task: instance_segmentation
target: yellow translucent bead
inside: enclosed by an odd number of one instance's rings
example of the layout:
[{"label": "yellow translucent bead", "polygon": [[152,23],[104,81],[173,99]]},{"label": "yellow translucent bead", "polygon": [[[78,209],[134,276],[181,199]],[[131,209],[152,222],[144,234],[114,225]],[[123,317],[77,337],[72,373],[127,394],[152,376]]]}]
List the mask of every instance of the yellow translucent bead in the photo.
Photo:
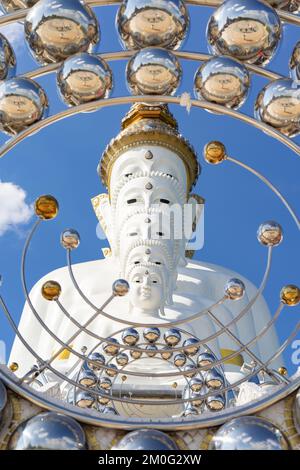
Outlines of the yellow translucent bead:
[{"label": "yellow translucent bead", "polygon": [[280,293],[280,297],[282,302],[287,305],[290,306],[295,306],[299,304],[300,300],[300,290],[298,286],[294,285],[287,285],[282,288],[282,289]]},{"label": "yellow translucent bead", "polygon": [[226,158],[226,149],[224,145],[221,142],[217,141],[212,141],[205,145],[204,150],[204,157],[207,162],[213,164],[218,164],[225,160]]},{"label": "yellow translucent bead", "polygon": [[58,213],[59,207],[59,205],[57,201],[53,196],[49,195],[43,195],[38,198],[35,202],[35,212],[37,216],[41,219],[46,220],[50,220],[56,217]]},{"label": "yellow translucent bead", "polygon": [[18,363],[14,362],[12,362],[9,367],[12,372],[16,372],[17,371],[19,367]]},{"label": "yellow translucent bead", "polygon": [[41,289],[42,296],[47,300],[51,301],[56,300],[58,299],[61,293],[61,287],[59,283],[51,280],[44,283]]},{"label": "yellow translucent bead", "polygon": [[285,376],[287,375],[287,369],[284,367],[282,366],[278,368],[278,371],[280,375]]}]

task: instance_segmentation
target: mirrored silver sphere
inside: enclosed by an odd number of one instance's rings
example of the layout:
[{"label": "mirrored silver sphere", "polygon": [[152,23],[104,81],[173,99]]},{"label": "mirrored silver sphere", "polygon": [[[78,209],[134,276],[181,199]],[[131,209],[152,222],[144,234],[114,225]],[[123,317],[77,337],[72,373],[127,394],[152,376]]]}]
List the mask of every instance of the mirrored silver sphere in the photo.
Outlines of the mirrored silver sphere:
[{"label": "mirrored silver sphere", "polygon": [[188,404],[185,409],[183,416],[187,417],[190,416],[194,416],[199,414],[198,411],[197,407],[194,406],[190,404]]},{"label": "mirrored silver sphere", "polygon": [[299,388],[295,398],[293,410],[293,419],[295,427],[299,435],[300,433],[300,390]]},{"label": "mirrored silver sphere", "polygon": [[147,349],[146,353],[148,357],[155,357],[158,351],[158,349],[155,344],[150,344],[145,347],[146,351]]},{"label": "mirrored silver sphere", "polygon": [[247,96],[250,85],[250,77],[247,68],[239,62],[227,56],[218,56],[211,59],[201,65],[197,71],[194,80],[195,95],[200,101],[201,99],[231,108],[238,109],[244,102]]},{"label": "mirrored silver sphere", "polygon": [[1,7],[2,5],[4,11],[8,13],[10,13],[18,10],[22,10],[26,8],[30,8],[39,0],[1,0]]},{"label": "mirrored silver sphere", "polygon": [[87,449],[87,445],[85,435],[83,430],[79,423],[72,418],[59,413],[51,412],[43,412],[20,424],[14,432],[10,439],[8,447],[11,450],[83,450]]},{"label": "mirrored silver sphere", "polygon": [[186,354],[189,356],[193,356],[198,353],[198,352],[200,348],[199,344],[199,340],[195,338],[188,338],[183,342],[184,350],[185,354]]},{"label": "mirrored silver sphere", "polygon": [[242,298],[245,292],[245,286],[243,282],[239,279],[235,278],[231,278],[226,284],[224,288],[224,291],[227,298],[231,300],[238,300]]},{"label": "mirrored silver sphere", "polygon": [[291,13],[298,14],[300,11],[300,0],[266,0],[266,2],[272,6],[274,8],[276,8]]},{"label": "mirrored silver sphere", "polygon": [[99,388],[102,390],[110,390],[110,389],[112,386],[112,382],[110,378],[108,377],[100,377],[99,382]]},{"label": "mirrored silver sphere", "polygon": [[81,52],[90,52],[99,39],[99,28],[96,16],[89,6],[85,5],[78,0],[39,0],[29,11],[26,17],[24,25],[25,37],[29,47],[34,57],[41,63],[56,63],[64,60],[74,54]]},{"label": "mirrored silver sphere", "polygon": [[300,85],[291,79],[285,78],[287,79],[279,79],[272,82],[265,86],[258,96],[255,105],[255,117],[261,121],[273,127],[287,136],[293,137],[300,133]]},{"label": "mirrored silver sphere", "polygon": [[202,352],[204,353],[200,353],[197,359],[197,363],[199,367],[202,367],[209,366],[214,363],[217,359],[215,355],[209,352]]},{"label": "mirrored silver sphere", "polygon": [[105,373],[110,377],[115,377],[118,373],[118,369],[116,365],[114,364],[107,364],[108,368],[106,370],[105,368]]},{"label": "mirrored silver sphere", "polygon": [[127,328],[122,334],[122,341],[126,344],[132,346],[133,346],[138,342],[139,338],[139,334],[137,330],[133,328]]},{"label": "mirrored silver sphere", "polygon": [[97,382],[97,378],[95,374],[92,370],[85,369],[80,372],[78,379],[78,383],[86,387],[90,387],[94,386]]},{"label": "mirrored silver sphere", "polygon": [[194,364],[187,364],[186,366],[185,364],[183,371],[184,369],[184,376],[190,378],[195,377],[196,374],[197,376],[198,370],[197,372],[196,365]]},{"label": "mirrored silver sphere", "polygon": [[[98,352],[93,352],[88,355],[87,364],[89,368],[93,371],[99,371],[103,369],[102,366],[105,365],[105,359],[103,355]],[[89,362],[92,361],[94,362]]]},{"label": "mirrored silver sphere", "polygon": [[177,57],[170,52],[164,49],[154,48],[147,48],[139,51],[129,60],[126,70],[127,83],[132,94],[137,95],[141,94],[160,95],[170,95],[174,94],[179,86],[182,74],[182,69]]},{"label": "mirrored silver sphere", "polygon": [[129,360],[129,359],[126,353],[120,353],[116,356],[116,360],[117,364],[123,367],[127,365]]},{"label": "mirrored silver sphere", "polygon": [[241,416],[243,417],[236,418],[226,423],[217,430],[210,443],[210,449],[213,450],[288,450],[290,447],[287,439],[278,427],[272,424],[271,422],[259,417],[253,416]]},{"label": "mirrored silver sphere", "polygon": [[223,374],[222,374],[215,368],[213,368],[206,372],[205,371],[204,377],[206,386],[210,389],[219,389],[225,386],[225,380]]},{"label": "mirrored silver sphere", "polygon": [[78,232],[76,230],[72,229],[67,229],[62,232],[60,240],[61,244],[63,248],[72,250],[78,248],[78,247],[80,243],[80,236]]},{"label": "mirrored silver sphere", "polygon": [[[119,343],[117,339],[116,338],[108,337],[110,338],[106,338],[111,342],[103,345],[103,349],[105,353],[111,356],[114,356],[118,354],[119,350]],[[110,344],[113,343],[115,344]]]},{"label": "mirrored silver sphere", "polygon": [[185,365],[187,358],[185,354],[181,353],[174,355],[174,365],[177,367],[181,367]]},{"label": "mirrored silver sphere", "polygon": [[136,350],[130,350],[130,354],[132,358],[136,360],[137,359],[138,359],[142,356],[143,352],[138,350],[139,348],[138,346],[134,346],[136,347]]},{"label": "mirrored silver sphere", "polygon": [[169,49],[177,49],[182,43],[188,31],[189,25],[189,17],[188,10],[182,0],[124,0],[120,7],[116,18],[116,22],[119,34],[124,47],[128,49],[139,49],[151,46],[163,47]]},{"label": "mirrored silver sphere", "polygon": [[203,379],[199,377],[193,377],[189,382],[189,386],[191,389],[191,390],[195,392],[199,392],[201,389],[203,385]]},{"label": "mirrored silver sphere", "polygon": [[144,329],[143,334],[144,338],[151,343],[153,343],[159,339],[160,337],[160,331],[158,328],[154,327],[149,327]]},{"label": "mirrored silver sphere", "polygon": [[279,245],[282,241],[283,237],[283,233],[282,228],[277,222],[273,221],[268,221],[260,225],[257,233],[257,237],[261,244],[267,246],[275,246]]},{"label": "mirrored silver sphere", "polygon": [[11,135],[15,135],[41,119],[47,116],[48,112],[48,101],[45,92],[39,84],[29,78],[16,77],[5,81],[0,84],[0,129]]},{"label": "mirrored silver sphere", "polygon": [[100,389],[99,391],[101,392],[101,396],[99,395],[98,394],[97,399],[99,403],[99,404],[103,405],[107,405],[111,399],[110,391],[106,389]]},{"label": "mirrored silver sphere", "polygon": [[169,350],[169,346],[164,347],[161,351],[161,357],[165,360],[170,360],[173,355],[174,354],[170,351]]},{"label": "mirrored silver sphere", "polygon": [[76,397],[75,401],[76,405],[77,406],[81,408],[88,408],[92,407],[95,402],[95,396],[89,392],[81,390],[76,393]]},{"label": "mirrored silver sphere", "polygon": [[290,71],[290,75],[293,80],[300,80],[300,41],[298,41],[295,46],[292,53],[289,64]]},{"label": "mirrored silver sphere", "polygon": [[0,80],[5,80],[10,78],[15,75],[16,67],[16,58],[13,50],[9,42],[4,35],[0,33]]},{"label": "mirrored silver sphere", "polygon": [[279,16],[273,8],[258,0],[227,0],[212,14],[207,27],[207,38],[212,52],[217,55],[228,55],[247,63],[262,65],[270,61],[276,50],[281,37],[281,24]]},{"label": "mirrored silver sphere", "polygon": [[172,346],[176,346],[181,340],[181,336],[180,331],[174,328],[171,328],[164,333],[164,339],[167,344],[168,345],[172,347]]},{"label": "mirrored silver sphere", "polygon": [[203,399],[201,394],[198,392],[192,391],[189,387],[185,387],[182,396],[183,399],[192,399],[192,401],[184,403],[185,408],[188,408],[190,406],[196,407],[196,408],[200,407],[203,403]]},{"label": "mirrored silver sphere", "polygon": [[109,97],[113,84],[112,77],[112,73],[106,62],[97,55],[85,53],[79,53],[67,59],[66,59],[58,71],[57,76],[57,83],[63,99],[67,105],[79,105],[84,103]]},{"label": "mirrored silver sphere", "polygon": [[171,450],[178,450],[178,448],[174,441],[166,434],[160,431],[152,429],[140,429],[129,433],[124,437],[116,444],[112,448],[112,450],[160,450],[164,451]]},{"label": "mirrored silver sphere", "polygon": [[224,395],[222,394],[216,394],[218,395],[209,396],[206,398],[205,403],[208,410],[214,412],[220,411],[224,409],[226,405],[226,401]]},{"label": "mirrored silver sphere", "polygon": [[112,291],[114,295],[122,297],[123,296],[127,294],[129,290],[129,284],[126,280],[122,279],[118,279],[113,283],[112,287]]}]

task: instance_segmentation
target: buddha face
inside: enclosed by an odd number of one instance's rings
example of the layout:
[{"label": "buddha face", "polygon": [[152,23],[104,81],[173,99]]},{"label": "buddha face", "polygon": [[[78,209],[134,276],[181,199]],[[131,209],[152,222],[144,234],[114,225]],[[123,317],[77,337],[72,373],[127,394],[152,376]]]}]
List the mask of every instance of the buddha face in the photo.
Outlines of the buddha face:
[{"label": "buddha face", "polygon": [[178,180],[185,192],[187,191],[187,174],[185,166],[183,162],[177,154],[163,147],[151,146],[144,147],[140,146],[129,150],[121,155],[116,161],[112,169],[110,180],[110,192],[113,193],[113,191],[122,176],[129,174],[133,174],[140,172],[150,173],[152,171],[159,171],[169,175]]},{"label": "buddha face", "polygon": [[52,18],[45,21],[41,24],[37,30],[37,32],[43,42],[48,46],[59,47],[63,47],[71,44],[72,43],[77,44],[81,42],[85,37],[80,25],[70,19]]},{"label": "buddha face", "polygon": [[213,97],[212,98],[222,103],[224,100],[226,101],[231,98],[240,94],[241,92],[241,84],[238,78],[231,74],[221,73],[211,75],[205,83],[204,88],[205,93],[209,98]]},{"label": "buddha face", "polygon": [[150,312],[157,311],[160,307],[164,305],[165,300],[165,296],[162,278],[158,273],[150,268],[146,268],[141,266],[133,270],[129,280],[130,287],[129,296],[129,300],[132,306],[139,309],[146,310]]},{"label": "buddha face", "polygon": [[154,33],[158,35],[165,35],[167,32],[172,33],[176,25],[172,18],[168,13],[161,10],[155,9],[148,9],[139,13],[134,16],[130,23],[131,29],[135,31],[138,34],[144,35],[148,33]]},{"label": "buddha face", "polygon": [[100,96],[104,94],[104,85],[96,74],[90,71],[86,70],[80,70],[69,74],[66,82],[70,87],[73,92],[88,94],[96,94]]},{"label": "buddha face", "polygon": [[234,22],[227,26],[223,32],[222,37],[228,46],[237,46],[247,51],[249,47],[264,47],[266,41],[268,37],[268,31],[266,26],[261,22],[253,20],[241,19]]},{"label": "buddha face", "polygon": [[300,101],[296,98],[290,97],[286,97],[282,96],[275,99],[269,104],[267,109],[268,113],[272,118],[275,122],[281,123],[285,120],[289,120],[293,119],[298,120],[300,115]]},{"label": "buddha face", "polygon": [[23,122],[24,120],[30,122],[36,119],[39,115],[39,111],[35,103],[30,99],[24,96],[15,95],[11,94],[13,95],[9,95],[1,100],[1,105],[0,110],[5,113],[6,113],[14,119],[18,119]]}]

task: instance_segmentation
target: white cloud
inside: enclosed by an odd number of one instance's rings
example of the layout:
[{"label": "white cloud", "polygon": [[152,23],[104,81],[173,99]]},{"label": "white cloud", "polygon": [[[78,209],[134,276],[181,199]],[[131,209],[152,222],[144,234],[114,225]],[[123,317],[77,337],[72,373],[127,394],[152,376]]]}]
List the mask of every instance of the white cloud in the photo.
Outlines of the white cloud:
[{"label": "white cloud", "polygon": [[18,231],[20,225],[28,223],[33,214],[33,206],[26,203],[26,192],[20,187],[11,182],[4,182],[0,181],[0,236],[9,230],[13,230]]}]

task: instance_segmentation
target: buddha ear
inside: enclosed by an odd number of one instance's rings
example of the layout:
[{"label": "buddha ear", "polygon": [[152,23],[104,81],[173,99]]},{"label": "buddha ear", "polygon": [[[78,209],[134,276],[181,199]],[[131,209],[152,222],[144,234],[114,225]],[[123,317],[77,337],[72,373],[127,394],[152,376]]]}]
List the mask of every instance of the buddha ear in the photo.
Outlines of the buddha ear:
[{"label": "buddha ear", "polygon": [[111,208],[109,199],[109,195],[107,193],[103,193],[96,196],[91,199],[91,200],[94,211],[101,227],[109,243],[111,248],[113,247],[113,237],[111,231],[112,224],[111,223]]},{"label": "buddha ear", "polygon": [[189,207],[187,213],[185,213],[184,227],[184,231],[186,239],[186,250],[190,249],[189,248],[189,243],[194,237],[197,229],[197,225],[199,222],[203,213],[204,208],[205,200],[204,198],[197,194],[191,194],[188,200]]}]

